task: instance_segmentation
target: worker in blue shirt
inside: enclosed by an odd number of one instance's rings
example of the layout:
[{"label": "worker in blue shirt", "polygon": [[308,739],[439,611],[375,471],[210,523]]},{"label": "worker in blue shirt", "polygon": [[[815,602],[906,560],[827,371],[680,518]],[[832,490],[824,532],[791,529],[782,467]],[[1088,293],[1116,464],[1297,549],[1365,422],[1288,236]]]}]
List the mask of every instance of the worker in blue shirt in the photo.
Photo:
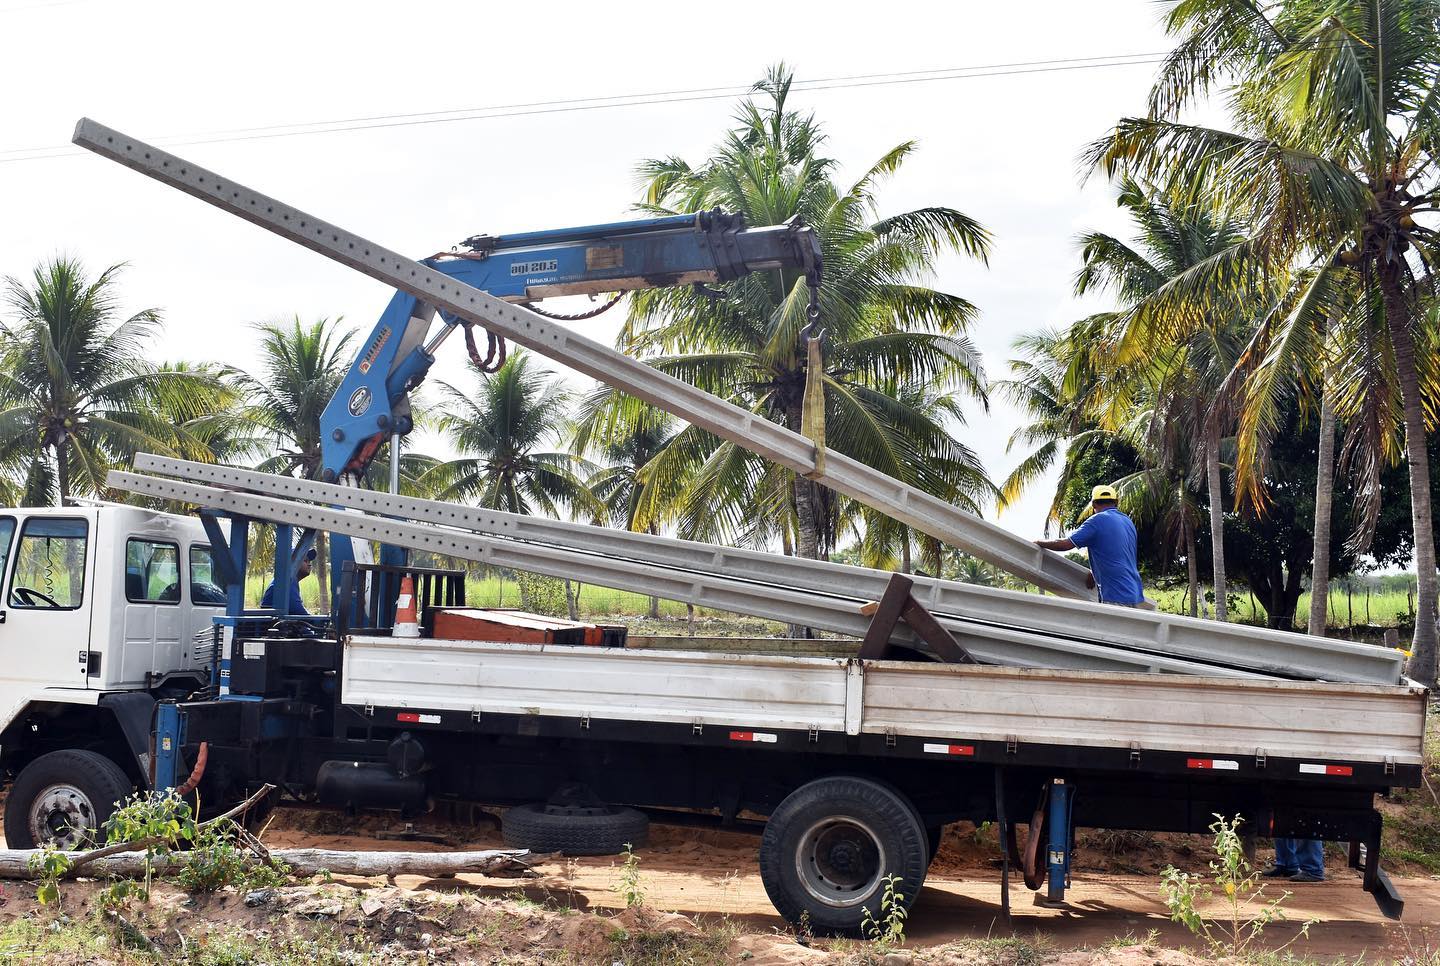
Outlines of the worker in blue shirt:
[{"label": "worker in blue shirt", "polygon": [[1034,541],[1046,550],[1063,551],[1079,548],[1088,549],[1091,575],[1087,585],[1094,587],[1098,583],[1101,602],[1122,606],[1153,609],[1154,605],[1145,598],[1137,564],[1137,541],[1136,528],[1128,516],[1118,509],[1118,494],[1111,485],[1097,485],[1092,490],[1092,515],[1066,539]]},{"label": "worker in blue shirt", "polygon": [[[303,605],[300,590],[300,580],[311,574],[313,561],[316,556],[316,550],[312,547],[298,564],[290,590],[288,611],[290,615],[298,616],[310,614]],[[261,607],[273,607],[275,587],[273,579],[265,590],[261,600]]]}]

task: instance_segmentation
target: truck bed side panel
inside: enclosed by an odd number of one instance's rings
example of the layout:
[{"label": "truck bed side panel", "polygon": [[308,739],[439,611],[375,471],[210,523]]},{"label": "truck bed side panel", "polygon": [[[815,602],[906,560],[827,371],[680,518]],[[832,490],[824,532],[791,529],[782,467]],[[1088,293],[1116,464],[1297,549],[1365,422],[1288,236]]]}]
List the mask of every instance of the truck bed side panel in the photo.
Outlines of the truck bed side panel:
[{"label": "truck bed side panel", "polygon": [[863,730],[958,739],[1005,740],[1010,737],[1053,744],[1100,747],[1131,744],[1140,749],[1244,756],[1313,757],[1325,760],[1420,762],[1425,709],[1421,692],[1414,688],[1128,674],[997,668],[971,668],[883,663],[866,667]]},{"label": "truck bed side panel", "polygon": [[352,637],[347,640],[341,698],[347,705],[636,721],[895,735],[953,740],[997,741],[1222,755],[1418,764],[1422,758],[1425,691],[1413,686],[1347,685],[1169,675],[1010,668],[880,661],[858,664],[839,659],[455,641]]},{"label": "truck bed side panel", "polygon": [[846,661],[660,651],[628,651],[609,648],[351,637],[347,642],[342,693],[345,704],[440,710],[666,722],[744,725],[791,729],[844,730]]}]

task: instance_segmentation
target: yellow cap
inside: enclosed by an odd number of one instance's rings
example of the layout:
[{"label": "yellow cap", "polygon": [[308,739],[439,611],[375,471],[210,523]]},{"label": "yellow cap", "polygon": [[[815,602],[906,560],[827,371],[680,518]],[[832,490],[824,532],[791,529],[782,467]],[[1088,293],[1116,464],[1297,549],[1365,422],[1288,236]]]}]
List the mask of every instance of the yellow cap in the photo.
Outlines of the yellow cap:
[{"label": "yellow cap", "polygon": [[1118,494],[1112,485],[1096,485],[1092,490],[1091,498],[1092,502],[1104,500],[1118,502]]}]

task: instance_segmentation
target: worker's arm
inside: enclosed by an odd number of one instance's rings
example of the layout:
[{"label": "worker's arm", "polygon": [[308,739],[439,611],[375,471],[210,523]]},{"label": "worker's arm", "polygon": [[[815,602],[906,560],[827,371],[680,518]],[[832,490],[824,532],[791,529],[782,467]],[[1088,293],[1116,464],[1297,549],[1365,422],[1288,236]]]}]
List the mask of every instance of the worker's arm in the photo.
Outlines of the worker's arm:
[{"label": "worker's arm", "polygon": [[[1043,540],[1035,541],[1037,545],[1044,549],[1056,551],[1067,551],[1088,546],[1095,530],[1092,524],[1094,517],[1090,517],[1069,537],[1056,540]],[[1092,573],[1087,575],[1087,587],[1093,589],[1096,585],[1095,579]]]}]

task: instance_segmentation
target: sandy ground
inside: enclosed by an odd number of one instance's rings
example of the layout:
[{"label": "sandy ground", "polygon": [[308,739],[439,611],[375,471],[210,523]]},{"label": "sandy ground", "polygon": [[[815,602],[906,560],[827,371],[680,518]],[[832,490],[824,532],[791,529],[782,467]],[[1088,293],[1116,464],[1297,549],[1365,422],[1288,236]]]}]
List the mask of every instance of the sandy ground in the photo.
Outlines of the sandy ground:
[{"label": "sandy ground", "polygon": [[[1162,946],[1183,947],[1191,937],[1164,914],[1155,870],[1167,863],[1202,871],[1208,858],[1201,839],[1178,838],[1117,843],[1101,835],[1081,850],[1067,903],[1061,908],[1042,907],[1022,884],[1011,888],[1012,922],[1007,926],[999,917],[999,870],[993,866],[994,845],[982,834],[963,826],[949,828],[939,856],[911,915],[907,932],[912,947],[933,947],[959,939],[1040,934],[1049,937],[1056,949],[1098,946],[1116,938],[1158,932]],[[692,917],[727,917],[753,932],[784,932],[786,927],[769,902],[755,867],[758,838],[750,833],[656,825],[648,845],[639,851],[641,880],[651,907]],[[1358,875],[1336,860],[1326,883],[1294,886],[1286,906],[1292,921],[1320,919],[1296,951],[1315,955],[1392,959],[1440,948],[1440,878],[1400,877],[1395,881],[1407,903],[1403,923],[1387,921],[1360,886]],[[617,911],[624,905],[616,891],[620,863],[611,857],[558,861],[541,867],[539,880],[495,880],[471,875],[439,881],[399,874],[394,883],[403,890],[444,890],[496,896],[520,892],[537,901],[597,912]],[[271,846],[426,850],[453,847],[496,847],[502,843],[495,824],[483,820],[472,826],[432,821],[417,823],[417,828],[447,836],[446,844],[375,839],[374,832],[397,827],[383,819],[352,820],[330,813],[281,809],[262,837]],[[1282,923],[1266,933],[1271,945],[1279,946],[1294,934],[1296,926]],[[1115,872],[1115,866],[1141,871]]]}]

